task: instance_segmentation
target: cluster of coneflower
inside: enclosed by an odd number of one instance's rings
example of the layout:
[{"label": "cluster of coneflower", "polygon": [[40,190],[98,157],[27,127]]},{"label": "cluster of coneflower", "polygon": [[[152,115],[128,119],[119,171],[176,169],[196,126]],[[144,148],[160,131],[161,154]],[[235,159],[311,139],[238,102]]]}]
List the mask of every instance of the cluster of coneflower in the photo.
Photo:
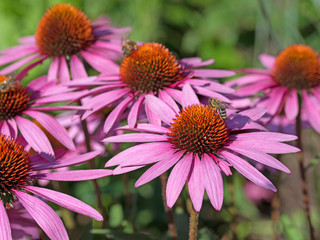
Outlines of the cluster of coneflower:
[{"label": "cluster of coneflower", "polygon": [[[104,16],[93,22],[80,10],[68,4],[53,5],[43,16],[33,36],[25,37],[19,40],[19,45],[0,51],[0,199],[0,238],[5,240],[17,237],[17,233],[39,239],[38,226],[52,239],[68,239],[68,235],[60,218],[44,201],[47,200],[102,222],[103,209],[96,210],[74,197],[38,185],[39,180],[66,181],[92,180],[128,172],[151,165],[134,184],[138,187],[169,171],[164,195],[167,206],[172,208],[185,185],[195,214],[200,212],[205,192],[214,208],[220,211],[223,201],[223,176],[232,175],[234,169],[254,183],[264,188],[276,191],[274,186],[255,166],[256,162],[287,173],[291,171],[272,155],[299,152],[301,148],[301,117],[320,133],[320,66],[318,54],[308,46],[292,45],[285,49],[276,58],[262,53],[260,61],[268,69],[246,69],[238,70],[244,75],[223,84],[215,79],[235,76],[233,71],[212,69],[207,67],[213,63],[213,59],[204,61],[198,57],[178,59],[161,43],[145,43],[123,40],[130,28],[114,28]],[[104,154],[106,144],[129,142],[137,144],[105,160],[107,169],[94,169],[94,163],[89,170],[72,170],[68,167],[81,164]],[[47,74],[30,81],[25,87],[21,82],[30,70],[45,62],[51,62]],[[19,224],[19,213],[25,214],[34,227],[32,231]],[[296,132],[284,134],[287,123],[296,124]],[[270,122],[278,126],[279,132],[267,132]],[[283,143],[297,139],[296,134],[299,138],[296,146]],[[88,76],[89,68],[95,69],[98,74]],[[195,235],[190,234],[190,239],[195,239]],[[52,111],[63,111],[58,115]],[[306,202],[306,213],[310,210]],[[301,165],[303,159],[300,152]],[[311,234],[313,229],[310,221]]]}]

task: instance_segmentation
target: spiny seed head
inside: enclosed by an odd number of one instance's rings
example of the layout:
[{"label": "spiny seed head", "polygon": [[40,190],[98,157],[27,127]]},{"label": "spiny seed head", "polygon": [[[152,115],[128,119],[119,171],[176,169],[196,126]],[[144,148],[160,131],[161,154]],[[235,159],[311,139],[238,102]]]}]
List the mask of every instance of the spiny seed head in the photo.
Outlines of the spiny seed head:
[{"label": "spiny seed head", "polygon": [[225,122],[221,118],[216,110],[208,106],[200,105],[191,105],[181,111],[176,117],[171,125],[169,135],[169,142],[172,143],[175,148],[182,151],[191,152],[200,156],[205,153],[215,153],[221,149],[228,141],[229,137],[229,131]]},{"label": "spiny seed head", "polygon": [[[7,87],[6,91],[0,91],[0,121],[10,119],[18,115],[22,112],[27,109],[29,105],[30,99],[27,89],[26,89],[22,86],[20,82],[11,82],[9,85],[9,81],[6,85]],[[5,82],[9,80],[11,81],[11,77],[0,75],[0,85]]]},{"label": "spiny seed head", "polygon": [[13,195],[11,191],[13,189],[18,189],[25,185],[30,179],[30,173],[32,170],[29,154],[19,143],[7,136],[0,134],[0,198],[5,204],[13,202]]},{"label": "spiny seed head", "polygon": [[121,80],[130,88],[134,91],[138,91],[141,93],[148,93],[152,92],[157,94],[159,90],[183,79],[185,71],[181,65],[178,62],[175,56],[166,48],[162,45],[157,43],[146,43],[133,49],[128,56],[125,56],[121,64],[120,71]]},{"label": "spiny seed head", "polygon": [[275,81],[279,82],[278,83],[291,89],[309,89],[319,85],[320,81],[320,61],[318,53],[310,47],[304,45],[296,44],[288,47],[281,52],[276,59],[274,66],[272,70],[272,75]]},{"label": "spiny seed head", "polygon": [[39,48],[40,53],[53,57],[61,55],[66,56],[78,53],[80,50],[84,50],[90,46],[94,42],[94,37],[91,22],[83,12],[70,4],[61,3],[53,6],[44,14],[38,25],[35,36],[36,38],[36,43]]}]

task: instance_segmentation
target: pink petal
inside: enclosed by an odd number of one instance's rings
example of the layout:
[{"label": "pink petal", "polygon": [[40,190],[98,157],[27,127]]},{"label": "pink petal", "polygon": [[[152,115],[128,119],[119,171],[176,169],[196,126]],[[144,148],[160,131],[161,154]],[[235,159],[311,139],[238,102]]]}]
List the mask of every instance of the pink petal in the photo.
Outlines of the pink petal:
[{"label": "pink petal", "polygon": [[30,195],[26,193],[15,190],[13,190],[15,194],[18,198],[21,203],[24,207],[34,219],[43,231],[47,234],[50,239],[57,240],[64,240],[69,239],[65,228],[61,220],[57,214],[49,206],[39,199]]},{"label": "pink petal", "polygon": [[161,141],[167,141],[168,139],[168,137],[164,135],[153,134],[149,133],[127,133],[129,134],[125,134],[114,136],[109,137],[102,140],[102,142],[142,142]]},{"label": "pink petal", "polygon": [[103,131],[107,134],[111,129],[117,120],[119,119],[121,115],[131,102],[132,102],[134,98],[133,94],[132,96],[129,96],[124,100],[114,109],[113,110],[108,116],[104,124]]},{"label": "pink petal", "polygon": [[0,123],[0,132],[2,135],[11,136],[9,137],[14,138],[14,136],[12,136],[12,131],[11,133],[9,125],[6,120],[2,120]]},{"label": "pink petal", "polygon": [[46,159],[50,161],[52,161],[54,157],[54,153],[51,145],[48,139],[41,129],[35,124],[29,120],[19,116],[16,116],[15,119],[17,123],[18,127],[21,132],[22,135],[33,149]]},{"label": "pink petal", "polygon": [[201,162],[197,154],[196,156],[195,154],[188,179],[188,188],[190,197],[193,204],[194,209],[198,212],[200,212],[202,204],[204,193],[204,181],[203,177],[204,175],[202,171]]},{"label": "pink petal", "polygon": [[59,57],[54,57],[52,63],[50,65],[48,72],[48,81],[54,81],[56,82],[58,78],[58,74],[60,62],[59,61]]},{"label": "pink petal", "polygon": [[208,69],[196,69],[198,70],[193,70],[194,74],[194,76],[200,77],[201,78],[205,77],[220,78],[229,77],[235,75],[235,72],[227,70]]},{"label": "pink petal", "polygon": [[190,85],[201,86],[205,87],[213,91],[215,91],[223,93],[234,93],[235,91],[235,90],[223,84],[221,84],[212,80],[196,79],[191,79],[186,82],[190,84]]},{"label": "pink petal", "polygon": [[31,36],[26,36],[19,39],[18,42],[24,44],[35,44],[35,36],[33,35],[29,35]]},{"label": "pink petal", "polygon": [[146,165],[130,166],[121,166],[121,165],[117,167],[113,170],[113,175],[117,175],[122,174],[129,172],[134,171],[145,166]]},{"label": "pink petal", "polygon": [[146,144],[142,144],[134,146],[123,151],[119,153],[115,156],[110,159],[105,165],[105,167],[109,167],[121,164],[122,165],[132,164],[134,161],[135,165],[137,160],[140,164],[144,164],[144,161],[154,157],[163,151],[164,152],[168,151],[170,148],[171,144],[167,143],[144,143]]},{"label": "pink petal", "polygon": [[[318,110],[319,102],[314,99],[312,99],[316,101],[313,102],[310,96],[308,96],[308,94],[306,91],[302,91],[303,107],[305,110],[309,121],[312,127],[319,133],[320,133],[320,115]],[[318,102],[317,106],[315,103],[315,102]]]},{"label": "pink petal", "polygon": [[112,170],[108,170],[100,169],[96,170],[91,169],[87,170],[77,170],[61,172],[56,172],[41,174],[31,176],[35,179],[42,179],[58,181],[82,181],[96,179],[112,175]]},{"label": "pink petal", "polygon": [[285,105],[285,113],[288,119],[292,120],[295,119],[298,114],[298,108],[299,110],[298,101],[298,94],[296,90],[290,90],[287,95],[287,97]]},{"label": "pink petal", "polygon": [[11,228],[7,213],[5,208],[4,207],[3,203],[1,201],[0,206],[0,231],[1,239],[6,240],[11,240],[12,238],[11,232]]},{"label": "pink petal", "polygon": [[271,76],[267,75],[255,74],[252,74],[248,75],[242,76],[233,80],[226,81],[225,84],[228,86],[241,86],[255,84],[261,84],[265,82],[266,81],[268,81],[272,80]]},{"label": "pink petal", "polygon": [[143,106],[145,107],[145,111],[147,118],[148,122],[153,125],[157,126],[161,126],[161,120],[158,116],[157,114],[150,110],[149,106],[146,104]]},{"label": "pink petal", "polygon": [[278,85],[277,83],[272,80],[268,80],[268,81],[261,82],[254,84],[242,87],[241,88],[236,90],[235,94],[239,96],[240,97],[255,95],[258,93],[264,91],[262,90],[270,89],[270,88]]},{"label": "pink petal", "polygon": [[22,59],[4,68],[0,70],[0,74],[5,75],[6,75],[15,71],[24,65],[31,62],[35,59],[39,57],[40,57],[40,53],[39,53],[32,55],[28,57]]},{"label": "pink petal", "polygon": [[292,141],[297,139],[297,136],[293,135],[279,133],[273,132],[253,132],[249,133],[244,133],[233,135],[231,135],[232,139],[235,140],[239,141],[240,140],[253,140],[251,139],[257,140],[276,141],[282,142],[287,141]]},{"label": "pink petal", "polygon": [[180,110],[177,104],[169,94],[164,91],[160,90],[159,91],[159,98],[172,108],[177,114]]},{"label": "pink petal", "polygon": [[276,114],[280,109],[280,106],[281,108],[285,96],[288,90],[288,88],[280,86],[273,89],[268,95],[269,99],[267,100],[266,107],[268,109],[268,113],[269,113],[272,115]]},{"label": "pink petal", "polygon": [[276,189],[272,183],[261,173],[255,168],[245,161],[239,157],[229,152],[225,151],[221,151],[220,154],[224,156],[233,166],[238,172],[251,181],[261,187],[272,190],[272,191],[276,191]]},{"label": "pink petal", "polygon": [[226,149],[230,149],[234,151],[250,158],[265,165],[282,171],[288,173],[290,173],[290,171],[286,166],[276,159],[269,155],[265,153],[258,151],[253,151],[255,150],[248,151],[247,149],[243,149],[240,147],[233,147],[232,144],[229,146],[225,146]]},{"label": "pink petal", "polygon": [[176,114],[175,113],[172,108],[171,108],[164,102],[158,98],[154,96],[148,94],[145,98],[145,102],[148,106],[152,112],[153,112],[164,122],[170,125],[170,124],[175,117]]},{"label": "pink petal", "polygon": [[238,115],[245,116],[251,119],[251,120],[255,121],[261,118],[266,112],[266,108],[260,108],[257,107],[253,108],[239,112]]},{"label": "pink petal", "polygon": [[13,55],[13,53],[0,56],[0,64],[1,66],[17,60],[26,56],[30,54],[38,52],[37,51],[37,47],[33,45],[29,45],[25,46],[19,46],[19,49],[16,49],[19,51],[15,51]]},{"label": "pink petal", "polygon": [[138,126],[135,128],[130,128],[128,125],[119,127],[114,130],[120,130],[137,131],[141,131],[157,133],[161,134],[165,134],[169,132],[169,130],[168,129],[164,127],[151,124],[145,124],[141,123],[136,125]]},{"label": "pink petal", "polygon": [[192,87],[195,89],[198,94],[209,97],[214,98],[218,98],[222,101],[226,103],[231,103],[231,102],[228,98],[221,94],[216,92],[214,92],[205,88],[197,86]]},{"label": "pink petal", "polygon": [[138,99],[133,105],[130,110],[128,117],[128,125],[131,127],[135,127],[137,123],[138,117],[140,113],[141,108],[143,100],[144,100],[145,94],[142,94]]},{"label": "pink petal", "polygon": [[60,61],[59,68],[59,77],[60,83],[62,83],[69,82],[70,80],[69,69],[66,61],[65,56],[60,56],[59,63]]},{"label": "pink petal", "polygon": [[226,124],[228,128],[233,130],[234,131],[238,130],[251,129],[256,129],[266,131],[268,130],[259,124],[251,120],[250,117],[244,116],[241,115],[241,113],[239,114],[234,115],[236,116],[231,116],[230,118],[226,120]]},{"label": "pink petal", "polygon": [[273,56],[266,54],[261,54],[259,57],[260,61],[262,64],[264,66],[269,69],[271,69],[273,66],[275,62],[275,59],[277,59]]},{"label": "pink petal", "polygon": [[36,66],[42,63],[47,57],[45,56],[41,56],[39,60],[34,62],[31,64],[30,64],[22,70],[16,75],[15,80],[18,81],[22,81],[20,80],[27,76],[28,72]]},{"label": "pink petal", "polygon": [[164,91],[170,95],[174,100],[181,104],[182,102],[182,92],[178,90],[169,88],[165,88]]},{"label": "pink petal", "polygon": [[119,71],[119,66],[115,63],[109,59],[108,59],[105,57],[100,56],[100,54],[94,53],[92,53],[88,51],[80,51],[80,53],[83,57],[93,68],[99,72],[104,73],[118,73]]},{"label": "pink petal", "polygon": [[182,156],[184,152],[177,152],[169,158],[158,162],[151,167],[139,178],[135,184],[135,187],[138,187],[152,180],[160,175],[166,171],[170,168],[178,161],[179,161]]},{"label": "pink petal", "polygon": [[83,63],[82,62],[77,56],[78,55],[73,54],[70,59],[70,68],[71,74],[73,79],[84,78],[88,77],[88,76]]},{"label": "pink petal", "polygon": [[192,160],[192,154],[190,153],[183,157],[177,163],[172,170],[169,176],[168,181],[166,187],[166,197],[168,207],[170,208],[173,206],[181,192],[184,186],[188,176],[190,172],[190,168],[193,161]]},{"label": "pink petal", "polygon": [[77,199],[66,194],[51,190],[43,188],[31,186],[25,186],[24,189],[33,193],[43,198],[63,207],[75,212],[85,215],[98,221],[102,221],[104,219],[103,218],[100,213],[88,205]]},{"label": "pink petal", "polygon": [[58,121],[52,117],[44,113],[36,111],[28,110],[24,112],[24,113],[37,120],[50,134],[66,147],[70,150],[75,150],[75,146],[72,140],[68,134],[68,133],[64,127],[62,127]]},{"label": "pink petal", "polygon": [[[185,108],[188,106],[196,104],[200,104],[200,102],[196,94],[193,90],[190,84],[186,83],[183,87],[182,92],[182,107]],[[179,112],[178,110],[177,114]]]},{"label": "pink petal", "polygon": [[208,155],[204,154],[202,160],[201,159],[202,168],[202,172],[204,175],[204,183],[207,194],[211,203],[215,209],[219,211],[221,209],[223,201],[223,186],[222,177],[219,169],[215,162]]}]

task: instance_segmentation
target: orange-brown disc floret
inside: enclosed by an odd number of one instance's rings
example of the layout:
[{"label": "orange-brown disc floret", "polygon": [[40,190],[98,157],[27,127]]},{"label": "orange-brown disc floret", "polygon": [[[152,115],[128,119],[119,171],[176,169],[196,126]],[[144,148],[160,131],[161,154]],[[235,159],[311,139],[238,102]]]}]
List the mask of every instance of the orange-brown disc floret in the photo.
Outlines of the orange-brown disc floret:
[{"label": "orange-brown disc floret", "polygon": [[10,196],[12,189],[18,189],[27,183],[30,179],[30,174],[32,170],[31,162],[30,161],[30,157],[28,153],[20,144],[9,137],[4,135],[0,134],[0,199],[5,202],[8,202],[8,196]]},{"label": "orange-brown disc floret", "polygon": [[138,91],[140,94],[153,92],[153,93],[157,94],[159,90],[176,82],[183,79],[185,71],[179,63],[174,55],[166,48],[162,45],[157,43],[146,43],[132,50],[128,56],[123,59],[120,69],[121,80],[130,88],[134,91]]},{"label": "orange-brown disc floret", "polygon": [[[22,112],[28,108],[30,100],[29,94],[27,90],[19,83],[21,82],[18,82],[8,87],[7,91],[3,92],[0,92],[0,121],[4,120],[8,120],[18,115]],[[2,75],[0,75],[0,86],[2,82],[7,81],[9,77]]]},{"label": "orange-brown disc floret", "polygon": [[280,53],[276,59],[274,66],[272,70],[272,75],[275,81],[282,85],[292,89],[309,89],[316,86],[320,84],[320,61],[318,53],[308,46],[297,44],[296,45],[292,45],[285,49]]},{"label": "orange-brown disc floret", "polygon": [[83,12],[69,4],[57,4],[50,8],[43,16],[38,25],[35,36],[37,45],[41,53],[50,56],[57,56],[62,55],[67,56],[78,53],[80,50],[84,50],[90,46],[94,40],[94,37],[91,22]]},{"label": "orange-brown disc floret", "polygon": [[229,131],[224,121],[220,117],[216,110],[207,106],[201,105],[191,105],[181,111],[181,112],[173,121],[170,128],[169,137],[168,141],[173,144],[176,149],[188,152],[191,152],[200,156],[205,153],[215,153],[221,149],[228,142],[229,136]]}]

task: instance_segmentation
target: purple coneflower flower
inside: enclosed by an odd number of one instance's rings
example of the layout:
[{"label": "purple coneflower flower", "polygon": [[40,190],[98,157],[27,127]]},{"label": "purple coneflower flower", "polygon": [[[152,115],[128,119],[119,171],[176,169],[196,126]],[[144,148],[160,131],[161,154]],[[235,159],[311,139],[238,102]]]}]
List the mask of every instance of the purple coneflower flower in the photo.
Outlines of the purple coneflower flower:
[{"label": "purple coneflower flower", "polygon": [[[85,105],[92,109],[84,113],[82,119],[86,118],[95,112],[103,108],[112,104],[117,104],[114,110],[109,114],[104,126],[104,131],[107,133],[128,106],[132,104],[131,108],[128,115],[128,123],[132,128],[137,122],[140,111],[147,95],[155,95],[171,106],[174,110],[179,111],[177,103],[182,104],[182,94],[180,89],[187,83],[200,95],[208,97],[216,97],[225,102],[229,102],[228,98],[224,97],[221,93],[232,93],[234,90],[224,85],[212,80],[212,78],[219,78],[233,76],[234,72],[225,70],[207,69],[196,69],[198,68],[212,64],[213,60],[202,61],[201,58],[187,58],[179,60],[166,48],[162,45],[158,43],[145,43],[139,46],[137,44],[130,52],[126,52],[117,75],[110,75],[102,74],[94,80],[83,79],[80,81],[73,81],[68,84],[70,86],[99,86],[89,91],[92,95],[96,95],[87,101]],[[159,123],[160,119],[145,105],[145,112],[148,118],[151,123]]]},{"label": "purple coneflower flower", "polygon": [[88,77],[82,59],[83,59],[96,70],[100,72],[115,72],[118,68],[114,60],[120,57],[121,47],[121,41],[120,39],[122,34],[129,31],[129,28],[116,28],[110,25],[109,21],[104,17],[100,18],[92,23],[83,12],[70,4],[63,3],[52,6],[44,15],[38,25],[35,36],[30,36],[20,39],[20,45],[1,51],[0,61],[0,65],[10,64],[1,70],[0,74],[6,75],[29,63],[33,63],[22,71],[25,73],[48,58],[52,59],[48,74],[48,81],[54,81],[65,82],[70,80],[68,61],[70,66],[70,70],[72,78],[79,78]]},{"label": "purple coneflower flower", "polygon": [[[16,141],[7,136],[0,135],[0,152],[1,156],[0,165],[0,198],[2,202],[0,205],[0,235],[3,240],[11,240],[12,236],[10,224],[7,212],[7,208],[14,207],[17,200],[24,207],[36,222],[50,238],[60,240],[69,238],[60,217],[49,206],[40,199],[42,198],[74,211],[88,216],[99,221],[103,220],[101,215],[94,209],[77,199],[63,193],[44,188],[32,186],[32,181],[42,179],[58,181],[79,181],[95,179],[111,175],[112,170],[77,170],[62,172],[57,172],[42,174],[38,174],[38,170],[52,169],[70,166],[80,164],[89,160],[97,156],[101,152],[97,151],[89,152],[85,154],[68,158],[58,159],[54,162],[49,162],[37,154],[30,156],[23,146]],[[39,196],[40,198],[34,196],[33,195]]]},{"label": "purple coneflower flower", "polygon": [[289,120],[293,120],[297,117],[299,110],[299,101],[302,101],[302,111],[313,128],[320,133],[320,60],[318,53],[308,46],[298,44],[289,46],[285,49],[276,57],[264,54],[260,55],[260,62],[268,69],[242,69],[241,72],[248,74],[234,80],[227,82],[227,85],[232,86],[232,85],[240,87],[236,93],[239,96],[252,96],[259,92],[263,92],[264,96],[259,98],[258,106],[266,107],[268,113],[271,117],[283,113]]},{"label": "purple coneflower flower", "polygon": [[237,171],[256,184],[276,192],[274,185],[255,168],[244,159],[248,157],[255,161],[290,174],[289,169],[276,159],[268,154],[276,154],[296,152],[300,149],[280,142],[295,140],[295,136],[278,133],[264,132],[264,128],[253,121],[261,117],[265,111],[260,109],[254,109],[230,114],[225,122],[220,116],[219,112],[214,108],[200,104],[198,99],[188,83],[184,87],[182,97],[183,109],[177,112],[160,99],[154,96],[146,96],[146,101],[150,107],[168,127],[146,124],[138,124],[137,128],[120,127],[124,130],[137,130],[144,133],[130,133],[106,138],[104,142],[148,142],[130,148],[120,153],[108,161],[105,166],[109,167],[119,165],[114,169],[113,174],[119,174],[137,169],[147,165],[153,164],[135,183],[136,188],[152,180],[172,167],[173,168],[168,179],[166,190],[168,206],[172,208],[187,180],[190,196],[195,210],[200,211],[205,189],[211,202],[215,209],[220,210],[223,202],[223,187],[221,171],[227,175],[231,175],[230,165],[234,167]]},{"label": "purple coneflower flower", "polygon": [[[72,140],[69,136],[65,128],[61,126],[55,118],[43,112],[44,111],[67,110],[72,110],[83,109],[82,107],[76,106],[47,106],[47,104],[60,102],[72,99],[73,94],[77,94],[76,92],[72,94],[67,87],[62,86],[58,86],[53,82],[47,82],[47,77],[43,76],[36,79],[31,82],[25,87],[18,81],[16,81],[11,77],[0,75],[0,133],[10,136],[15,139],[17,136],[19,131],[33,149],[47,158],[51,160],[54,155],[53,149],[45,133],[33,122],[28,119],[29,118],[35,120],[55,138],[63,145],[70,150],[74,150],[75,146]],[[56,97],[57,92],[65,95],[63,99],[60,95]]]}]

